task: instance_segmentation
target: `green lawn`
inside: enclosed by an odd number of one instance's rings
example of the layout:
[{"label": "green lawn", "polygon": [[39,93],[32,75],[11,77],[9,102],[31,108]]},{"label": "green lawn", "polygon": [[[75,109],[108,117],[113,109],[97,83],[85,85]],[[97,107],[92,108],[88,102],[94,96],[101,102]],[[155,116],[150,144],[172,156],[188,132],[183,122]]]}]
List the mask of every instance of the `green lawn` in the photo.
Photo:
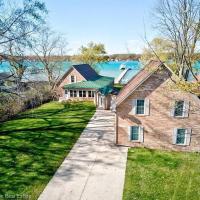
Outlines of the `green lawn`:
[{"label": "green lawn", "polygon": [[43,190],[46,185],[67,154],[68,154],[71,149],[90,119],[93,115],[95,111],[95,106],[91,103],[76,103],[64,104],[53,102],[52,103],[48,103],[36,109],[23,113],[16,119],[0,124],[0,199],[4,199],[6,194],[7,196],[13,194],[16,200],[17,195],[23,195],[25,199],[29,194],[29,200],[35,200]]},{"label": "green lawn", "polygon": [[168,152],[156,150],[152,150],[136,148],[129,149],[128,157],[124,190],[123,200],[200,200],[200,154],[196,153],[182,153]]}]

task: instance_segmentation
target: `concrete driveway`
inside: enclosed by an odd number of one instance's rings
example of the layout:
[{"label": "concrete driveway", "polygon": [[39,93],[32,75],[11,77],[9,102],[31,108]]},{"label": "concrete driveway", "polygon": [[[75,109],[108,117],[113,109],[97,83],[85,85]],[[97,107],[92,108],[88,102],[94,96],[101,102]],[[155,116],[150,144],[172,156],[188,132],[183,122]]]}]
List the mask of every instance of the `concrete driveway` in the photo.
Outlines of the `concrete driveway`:
[{"label": "concrete driveway", "polygon": [[39,200],[121,200],[122,198],[124,181],[127,155],[127,147],[118,147],[114,145],[114,114],[109,111],[97,110],[95,114],[91,120],[75,145],[53,177],[46,187],[42,194],[40,195]]}]

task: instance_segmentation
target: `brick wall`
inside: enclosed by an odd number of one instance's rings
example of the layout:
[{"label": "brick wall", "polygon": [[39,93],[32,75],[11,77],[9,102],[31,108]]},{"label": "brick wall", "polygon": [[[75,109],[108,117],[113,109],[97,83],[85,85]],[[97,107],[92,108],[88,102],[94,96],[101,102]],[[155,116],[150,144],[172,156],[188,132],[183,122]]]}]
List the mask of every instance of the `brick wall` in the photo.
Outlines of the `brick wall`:
[{"label": "brick wall", "polygon": [[70,84],[71,82],[70,76],[71,78],[71,76],[75,76],[76,78],[76,82],[80,82],[86,79],[78,72],[78,71],[73,68],[69,71],[70,72],[66,74],[68,75],[64,77],[59,85],[57,89],[57,92],[59,96],[64,96],[64,89],[62,87],[67,84]]},{"label": "brick wall", "polygon": [[[116,121],[118,122],[116,126],[117,139],[117,143],[121,145],[133,146],[141,146],[150,148],[161,149],[175,150],[182,151],[200,151],[200,102],[197,97],[188,93],[172,90],[173,83],[169,77],[170,76],[166,69],[158,72],[154,74],[148,79],[132,94],[123,102],[117,107],[116,115]],[[172,137],[174,128],[192,128],[192,134],[191,139],[190,146],[180,146],[172,144]],[[186,100],[190,102],[190,109],[188,118],[184,118],[178,119],[170,116],[171,109],[175,100]],[[150,116],[140,116],[131,114],[132,104],[132,99],[143,99],[147,97],[150,101]],[[144,143],[136,143],[128,140],[128,127],[136,125],[140,125],[144,127]]]}]

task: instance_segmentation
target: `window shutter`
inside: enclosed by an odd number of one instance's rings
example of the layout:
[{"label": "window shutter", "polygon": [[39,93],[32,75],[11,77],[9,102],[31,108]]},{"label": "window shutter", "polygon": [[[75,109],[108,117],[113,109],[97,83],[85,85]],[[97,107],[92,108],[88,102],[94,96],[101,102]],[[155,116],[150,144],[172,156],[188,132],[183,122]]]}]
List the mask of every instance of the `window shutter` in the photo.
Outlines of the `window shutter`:
[{"label": "window shutter", "polygon": [[170,114],[171,117],[174,117],[175,113],[175,102],[173,102]]},{"label": "window shutter", "polygon": [[144,141],[144,129],[141,125],[139,128],[139,141],[143,143]]},{"label": "window shutter", "polygon": [[188,145],[190,145],[191,140],[191,136],[192,130],[191,128],[187,128],[186,131],[186,140],[185,144]]},{"label": "window shutter", "polygon": [[137,100],[138,99],[133,99],[132,102],[132,110],[131,112],[134,116],[136,114]]},{"label": "window shutter", "polygon": [[130,125],[128,128],[128,141],[131,141],[131,133],[132,127]]},{"label": "window shutter", "polygon": [[177,136],[177,128],[174,128],[173,131],[172,140],[172,144],[176,144]]},{"label": "window shutter", "polygon": [[184,101],[184,117],[189,117],[189,105],[190,107],[189,101]]},{"label": "window shutter", "polygon": [[75,84],[77,81],[77,77],[75,75],[74,78]]},{"label": "window shutter", "polygon": [[145,115],[149,115],[150,113],[150,100],[149,99],[145,99]]}]

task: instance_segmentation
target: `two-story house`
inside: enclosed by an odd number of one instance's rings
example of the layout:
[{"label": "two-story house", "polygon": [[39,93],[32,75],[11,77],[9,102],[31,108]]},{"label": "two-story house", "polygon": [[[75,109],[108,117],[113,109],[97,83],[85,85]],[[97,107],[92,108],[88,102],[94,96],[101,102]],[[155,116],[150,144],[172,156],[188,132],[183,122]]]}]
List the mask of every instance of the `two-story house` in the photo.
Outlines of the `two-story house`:
[{"label": "two-story house", "polygon": [[127,85],[122,89],[116,99],[116,143],[119,145],[124,145],[134,147],[145,147],[159,149],[163,149],[183,151],[200,151],[200,99],[196,96],[190,93],[179,90],[175,85],[174,80],[174,76],[168,67],[164,64],[158,61],[152,61],[129,81]]}]

